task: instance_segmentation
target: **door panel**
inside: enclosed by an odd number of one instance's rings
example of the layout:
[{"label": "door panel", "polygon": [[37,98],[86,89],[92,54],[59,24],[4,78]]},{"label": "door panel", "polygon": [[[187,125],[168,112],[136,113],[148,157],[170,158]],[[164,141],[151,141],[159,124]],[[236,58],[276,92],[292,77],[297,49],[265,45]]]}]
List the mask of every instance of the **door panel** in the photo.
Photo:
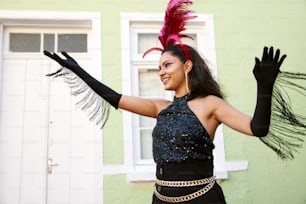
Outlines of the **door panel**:
[{"label": "door panel", "polygon": [[[102,142],[101,135],[97,134],[97,128],[93,123],[89,122],[87,116],[81,111],[75,108],[76,99],[71,96],[70,90],[61,78],[52,79],[44,76],[47,72],[53,71],[59,68],[57,64],[45,59],[3,59],[2,92],[0,106],[0,204],[21,204],[25,203],[38,204],[79,204],[96,203],[98,194],[103,190],[97,187],[102,180],[97,180],[101,163],[97,163],[97,157],[102,156],[101,148]],[[53,160],[52,172],[48,173],[48,158]],[[83,64],[90,66],[89,60],[84,60]]]},{"label": "door panel", "polygon": [[48,174],[48,187],[47,185],[48,193],[48,203],[70,203],[70,169],[70,156],[71,148],[70,150],[71,132],[70,130],[71,126],[71,99],[68,87],[66,85],[60,77],[51,81],[50,98],[50,118],[49,141],[49,148],[48,152],[49,158],[57,165],[52,167],[52,172]]},{"label": "door panel", "polygon": [[[102,142],[100,137],[97,138],[95,132],[96,126],[88,120],[87,116],[82,112],[74,107],[78,99],[71,96],[70,90],[60,77],[51,81],[50,88],[50,120],[51,122],[49,130],[49,145],[48,155],[56,165],[52,169],[52,173],[48,175],[48,203],[95,203],[95,196],[96,192],[103,189],[96,189],[94,175],[98,173],[95,169],[95,160],[93,155],[101,154],[102,153],[97,151]],[[90,67],[90,61],[79,62],[86,67]]]},{"label": "door panel", "polygon": [[46,111],[45,106],[46,100],[41,100],[41,84],[43,79],[38,75],[45,70],[41,69],[36,75],[32,74],[35,68],[37,73],[39,66],[38,60],[22,60],[3,60],[3,70],[1,103],[0,140],[0,198],[0,203],[40,203],[44,202],[45,198],[46,174],[45,170],[46,146],[46,130],[47,126],[43,123],[46,121]]}]

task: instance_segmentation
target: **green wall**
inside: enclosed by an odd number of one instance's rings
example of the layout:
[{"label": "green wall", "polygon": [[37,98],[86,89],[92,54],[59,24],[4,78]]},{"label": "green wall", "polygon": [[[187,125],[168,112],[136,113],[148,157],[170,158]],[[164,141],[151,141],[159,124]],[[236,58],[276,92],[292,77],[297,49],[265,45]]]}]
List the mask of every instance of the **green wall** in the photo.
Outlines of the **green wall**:
[{"label": "green wall", "polygon": [[[227,101],[239,110],[248,114],[252,114],[254,108],[256,95],[255,82],[252,73],[255,56],[261,56],[263,47],[272,45],[281,48],[281,52],[288,55],[281,70],[300,72],[306,72],[306,66],[304,62],[306,55],[306,0],[288,0],[284,1],[274,0],[265,1],[261,0],[248,1],[244,0],[230,0],[226,1],[210,0],[194,0],[193,10],[200,14],[213,14],[215,21],[215,33],[218,73],[220,83],[227,97]],[[229,204],[301,204],[306,203],[306,178],[305,174],[306,162],[306,147],[302,149],[294,161],[282,161],[276,157],[274,153],[267,148],[256,138],[246,137],[225,127],[224,133],[225,137],[226,161],[249,160],[249,167],[246,171],[236,172],[231,172],[228,179],[221,184]],[[101,13],[102,39],[103,81],[116,90],[121,91],[121,50],[120,12],[146,12],[163,13],[167,0],[142,1],[138,0],[47,0],[30,0],[26,1],[16,0],[0,0],[0,10],[31,10],[92,11]],[[104,177],[104,204],[139,204],[150,203],[152,192],[152,184],[128,184],[126,175],[113,175]],[[109,121],[104,130],[104,165],[122,165],[124,160],[123,150],[124,146],[122,129],[117,126],[122,124],[122,112],[113,110]],[[297,98],[293,100],[299,112],[306,112],[305,99]]]}]

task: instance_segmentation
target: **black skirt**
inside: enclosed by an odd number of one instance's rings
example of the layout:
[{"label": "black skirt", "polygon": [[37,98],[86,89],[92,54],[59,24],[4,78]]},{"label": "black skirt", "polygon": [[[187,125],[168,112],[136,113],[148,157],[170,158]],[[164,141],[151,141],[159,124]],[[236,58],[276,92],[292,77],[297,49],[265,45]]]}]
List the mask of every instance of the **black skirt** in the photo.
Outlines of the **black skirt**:
[{"label": "black skirt", "polygon": [[[157,165],[156,173],[156,177],[161,180],[173,181],[194,180],[202,179],[210,177],[213,175],[213,168],[212,163],[205,162],[191,161],[185,161],[187,162],[176,164],[169,164],[161,166]],[[203,195],[196,198],[192,200],[184,202],[179,202],[182,204],[226,204],[225,198],[222,189],[216,182],[213,187],[207,192]],[[156,188],[159,193],[165,196],[171,197],[175,197],[187,195],[195,192],[205,187],[206,184],[204,185],[188,187],[172,187],[160,186],[156,184]],[[159,200],[153,193],[152,204],[172,204],[170,203]]]}]

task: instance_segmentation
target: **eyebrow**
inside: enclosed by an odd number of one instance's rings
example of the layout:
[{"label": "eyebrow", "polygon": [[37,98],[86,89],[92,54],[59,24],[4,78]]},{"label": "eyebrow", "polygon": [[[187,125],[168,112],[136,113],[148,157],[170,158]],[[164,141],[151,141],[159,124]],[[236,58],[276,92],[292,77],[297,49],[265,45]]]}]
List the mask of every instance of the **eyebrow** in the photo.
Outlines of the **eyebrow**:
[{"label": "eyebrow", "polygon": [[[171,60],[165,60],[162,64],[163,66]],[[159,66],[158,66],[160,70],[161,68],[160,64]]]}]

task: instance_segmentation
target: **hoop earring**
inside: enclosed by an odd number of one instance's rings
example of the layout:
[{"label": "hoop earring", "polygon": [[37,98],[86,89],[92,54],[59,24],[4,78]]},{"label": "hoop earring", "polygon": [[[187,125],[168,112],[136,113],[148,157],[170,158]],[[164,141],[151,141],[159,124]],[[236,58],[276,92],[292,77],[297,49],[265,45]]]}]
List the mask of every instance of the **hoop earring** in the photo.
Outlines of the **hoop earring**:
[{"label": "hoop earring", "polygon": [[186,90],[189,95],[190,92],[189,85],[188,74],[189,73],[185,72],[185,78]]}]

